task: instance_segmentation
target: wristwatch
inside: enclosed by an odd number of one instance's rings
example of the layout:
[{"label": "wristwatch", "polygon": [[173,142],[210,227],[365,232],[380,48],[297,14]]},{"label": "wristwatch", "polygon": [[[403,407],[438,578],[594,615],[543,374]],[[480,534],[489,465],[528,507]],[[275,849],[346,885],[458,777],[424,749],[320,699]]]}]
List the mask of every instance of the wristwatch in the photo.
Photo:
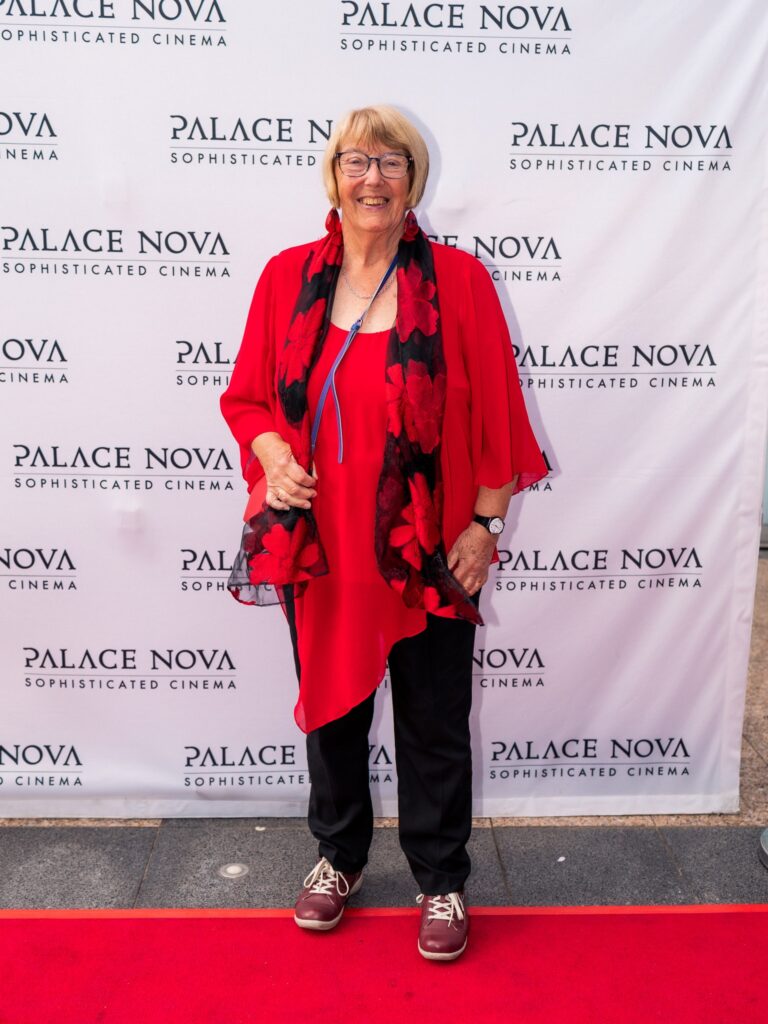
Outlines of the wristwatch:
[{"label": "wristwatch", "polygon": [[475,514],[473,520],[486,528],[491,534],[496,535],[501,534],[504,528],[504,520],[497,516],[489,517]]}]

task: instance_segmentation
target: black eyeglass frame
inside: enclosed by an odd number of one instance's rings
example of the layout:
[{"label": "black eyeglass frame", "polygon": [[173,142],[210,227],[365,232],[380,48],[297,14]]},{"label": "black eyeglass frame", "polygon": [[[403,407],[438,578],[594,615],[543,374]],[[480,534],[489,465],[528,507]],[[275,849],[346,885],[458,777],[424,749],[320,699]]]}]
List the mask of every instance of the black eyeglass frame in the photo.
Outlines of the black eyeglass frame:
[{"label": "black eyeglass frame", "polygon": [[[384,178],[390,180],[401,180],[384,174],[381,167],[381,160],[387,157],[395,156],[402,157],[407,161],[405,173],[401,177],[406,177],[414,161],[413,156],[400,153],[391,152],[383,154],[379,157],[369,155],[357,150],[347,150],[334,153],[334,159],[338,160],[340,168],[345,175],[349,177],[363,177],[368,173],[372,162],[377,162],[379,174]],[[340,162],[340,158],[345,155],[353,153],[365,157],[368,161],[365,171],[360,175],[348,175],[341,167]]]}]

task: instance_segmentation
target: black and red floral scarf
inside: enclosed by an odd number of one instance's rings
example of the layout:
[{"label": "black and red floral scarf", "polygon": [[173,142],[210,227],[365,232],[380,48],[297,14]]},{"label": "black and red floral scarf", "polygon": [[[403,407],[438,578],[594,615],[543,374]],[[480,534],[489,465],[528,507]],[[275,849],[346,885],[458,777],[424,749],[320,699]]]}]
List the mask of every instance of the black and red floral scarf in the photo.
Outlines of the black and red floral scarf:
[{"label": "black and red floral scarf", "polygon": [[[396,322],[389,337],[384,371],[388,413],[385,445],[376,496],[375,553],[379,569],[386,582],[400,594],[406,606],[482,624],[482,620],[470,595],[448,569],[440,528],[442,508],[440,448],[446,381],[438,299],[431,246],[412,212],[408,212],[398,249]],[[277,367],[276,427],[303,468],[311,467],[312,460],[307,392],[309,378],[325,339],[343,255],[341,222],[335,208],[326,220],[327,234],[308,255],[302,270],[301,286]],[[241,603],[268,604],[283,600],[282,587],[293,583],[296,597],[310,580],[329,571],[312,509],[275,510],[263,503],[260,511],[246,522],[240,547],[227,587]]]}]

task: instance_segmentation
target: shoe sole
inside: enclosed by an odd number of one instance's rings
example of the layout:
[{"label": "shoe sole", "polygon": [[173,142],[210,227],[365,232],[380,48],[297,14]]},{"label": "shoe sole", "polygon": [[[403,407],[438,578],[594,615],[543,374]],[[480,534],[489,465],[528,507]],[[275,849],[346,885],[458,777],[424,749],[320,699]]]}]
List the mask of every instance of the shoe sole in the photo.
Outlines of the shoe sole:
[{"label": "shoe sole", "polygon": [[310,919],[301,919],[295,913],[294,918],[295,923],[301,928],[309,930],[326,931],[333,929],[340,922],[349,899],[360,890],[363,880],[362,874],[361,876],[351,889],[343,906],[337,917],[329,921],[316,920]]},{"label": "shoe sole", "polygon": [[418,949],[420,954],[425,958],[429,960],[444,961],[449,961],[454,960],[462,954],[466,948],[468,939],[465,939],[465,941],[461,948],[456,951],[447,953],[441,953],[426,951],[421,947],[420,943],[418,943]]}]

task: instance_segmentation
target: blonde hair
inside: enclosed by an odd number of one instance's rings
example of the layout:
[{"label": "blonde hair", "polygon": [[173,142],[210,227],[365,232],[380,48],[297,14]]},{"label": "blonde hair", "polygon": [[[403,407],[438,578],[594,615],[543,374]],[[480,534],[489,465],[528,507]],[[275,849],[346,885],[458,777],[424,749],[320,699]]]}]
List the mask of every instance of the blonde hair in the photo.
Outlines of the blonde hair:
[{"label": "blonde hair", "polygon": [[352,110],[338,121],[328,141],[322,163],[323,180],[328,197],[332,205],[338,209],[340,202],[335,174],[335,156],[344,143],[353,143],[368,149],[378,146],[384,146],[403,151],[414,159],[409,169],[410,187],[406,202],[407,209],[418,205],[423,195],[429,171],[429,156],[426,144],[421,134],[407,118],[392,106],[380,104]]}]

